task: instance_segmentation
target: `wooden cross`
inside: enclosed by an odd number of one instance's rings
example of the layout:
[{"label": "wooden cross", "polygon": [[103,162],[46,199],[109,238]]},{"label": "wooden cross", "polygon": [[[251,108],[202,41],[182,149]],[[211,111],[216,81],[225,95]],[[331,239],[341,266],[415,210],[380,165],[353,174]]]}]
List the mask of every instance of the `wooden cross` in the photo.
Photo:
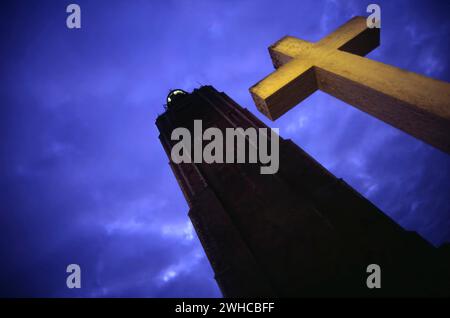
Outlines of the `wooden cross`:
[{"label": "wooden cross", "polygon": [[365,17],[355,17],[319,42],[313,43],[287,36],[268,48],[274,65],[277,70],[252,87],[250,91],[258,109],[270,119],[275,120],[314,92],[319,89],[354,106],[367,113],[450,154],[450,84],[407,71],[362,57],[379,45],[380,34],[378,28],[368,29]]}]

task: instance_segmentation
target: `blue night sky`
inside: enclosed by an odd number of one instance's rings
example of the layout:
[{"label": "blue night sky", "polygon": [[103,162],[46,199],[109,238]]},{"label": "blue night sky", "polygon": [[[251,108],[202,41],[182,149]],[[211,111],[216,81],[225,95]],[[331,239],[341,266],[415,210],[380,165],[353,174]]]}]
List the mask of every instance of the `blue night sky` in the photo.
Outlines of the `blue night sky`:
[{"label": "blue night sky", "polygon": [[[157,114],[162,112],[168,90],[172,88],[191,90],[201,84],[210,84],[227,94],[273,127],[279,127],[281,136],[292,139],[337,176],[343,178],[405,228],[416,231],[435,245],[450,241],[450,157],[443,153],[319,91],[275,122],[269,122],[256,110],[247,89],[273,70],[266,47],[287,34],[313,41],[318,40],[355,15],[367,15],[366,8],[370,1],[295,0],[291,1],[186,1],[92,1],[76,0],[82,11],[82,30],[69,30],[65,26],[67,1],[49,1],[11,1],[0,8],[0,102],[1,142],[0,149],[0,296],[173,297],[220,297],[212,271],[187,216],[188,207],[171,171],[154,123]],[[450,28],[448,1],[376,1],[382,8],[382,44],[367,57],[450,82],[449,46]],[[66,287],[66,265],[79,263],[82,271],[82,289],[72,291]]]}]

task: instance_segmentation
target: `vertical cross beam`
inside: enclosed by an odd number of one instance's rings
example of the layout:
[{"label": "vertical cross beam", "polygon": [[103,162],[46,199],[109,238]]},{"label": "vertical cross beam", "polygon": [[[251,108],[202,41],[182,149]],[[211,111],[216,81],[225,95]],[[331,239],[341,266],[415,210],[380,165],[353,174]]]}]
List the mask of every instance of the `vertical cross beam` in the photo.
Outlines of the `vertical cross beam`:
[{"label": "vertical cross beam", "polygon": [[450,84],[362,57],[379,45],[379,29],[368,29],[365,17],[355,17],[319,42],[313,43],[287,36],[268,48],[276,71],[249,89],[258,109],[270,119],[275,120],[313,93],[319,89],[369,114],[450,154]]}]

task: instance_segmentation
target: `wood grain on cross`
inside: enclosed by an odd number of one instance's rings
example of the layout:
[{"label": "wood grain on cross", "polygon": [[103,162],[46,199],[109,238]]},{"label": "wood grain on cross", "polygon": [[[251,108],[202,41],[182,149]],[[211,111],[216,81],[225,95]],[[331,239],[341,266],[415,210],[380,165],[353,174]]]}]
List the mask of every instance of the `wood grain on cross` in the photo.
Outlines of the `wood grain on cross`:
[{"label": "wood grain on cross", "polygon": [[450,84],[407,71],[362,57],[378,46],[380,37],[379,29],[367,27],[365,17],[355,17],[319,42],[313,43],[287,36],[268,48],[274,65],[277,70],[252,87],[250,91],[258,109],[270,119],[275,120],[318,89],[344,101],[371,115],[450,154]]}]

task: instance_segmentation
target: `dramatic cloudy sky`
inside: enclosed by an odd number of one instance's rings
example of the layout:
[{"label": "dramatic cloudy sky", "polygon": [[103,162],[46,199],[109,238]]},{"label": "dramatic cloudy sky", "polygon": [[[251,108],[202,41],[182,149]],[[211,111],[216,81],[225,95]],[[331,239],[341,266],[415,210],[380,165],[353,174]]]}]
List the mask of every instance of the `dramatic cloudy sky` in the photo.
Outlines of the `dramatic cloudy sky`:
[{"label": "dramatic cloudy sky", "polygon": [[[249,87],[273,70],[266,47],[287,34],[315,42],[355,15],[364,15],[368,1],[277,0],[201,1],[176,0],[168,1],[76,1],[82,8],[82,30],[68,30],[65,25],[67,1],[11,1],[0,8],[0,133],[0,296],[137,296],[141,297],[178,296],[220,296],[213,274],[187,216],[188,208],[167,163],[154,123],[170,88],[192,89],[202,84],[212,84],[264,119],[255,109],[248,92]],[[450,241],[450,157],[325,94],[318,92],[288,113],[270,127],[280,127],[282,137],[291,138],[336,175],[343,178],[404,227],[416,231],[435,245]],[[450,23],[447,14],[450,8],[447,1],[376,1],[382,7],[382,44],[368,57],[442,80],[450,81],[449,48]],[[71,291],[65,287],[66,266],[71,263],[81,264],[83,288]]]}]

